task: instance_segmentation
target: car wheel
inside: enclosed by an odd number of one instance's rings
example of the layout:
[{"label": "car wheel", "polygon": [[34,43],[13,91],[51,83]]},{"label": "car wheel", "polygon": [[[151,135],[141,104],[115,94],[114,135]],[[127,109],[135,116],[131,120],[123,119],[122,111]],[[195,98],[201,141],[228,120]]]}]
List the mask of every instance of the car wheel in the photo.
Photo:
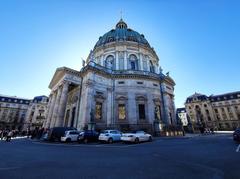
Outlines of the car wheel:
[{"label": "car wheel", "polygon": [[139,143],[139,138],[135,138],[135,142],[136,144]]},{"label": "car wheel", "polygon": [[86,137],[84,140],[85,145],[86,144],[88,143],[88,139]]},{"label": "car wheel", "polygon": [[113,143],[113,139],[111,138],[109,138],[108,141],[108,143],[111,143],[109,144]]},{"label": "car wheel", "polygon": [[68,138],[66,140],[67,143],[71,142],[71,140],[72,139]]},{"label": "car wheel", "polygon": [[149,135],[149,140],[147,141],[151,142],[152,141],[152,137],[150,136]]}]

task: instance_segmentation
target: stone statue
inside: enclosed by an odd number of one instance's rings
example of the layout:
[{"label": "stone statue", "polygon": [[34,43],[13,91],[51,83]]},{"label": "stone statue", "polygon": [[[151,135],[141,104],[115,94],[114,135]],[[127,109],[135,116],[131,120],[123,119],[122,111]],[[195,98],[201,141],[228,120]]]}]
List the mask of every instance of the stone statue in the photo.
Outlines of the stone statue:
[{"label": "stone statue", "polygon": [[161,66],[159,66],[159,74],[162,74],[163,70]]},{"label": "stone statue", "polygon": [[160,110],[158,106],[155,106],[155,118],[156,120],[160,120],[160,111],[158,110]]},{"label": "stone statue", "polygon": [[94,115],[92,110],[91,109],[90,116],[90,122],[94,122]]},{"label": "stone statue", "polygon": [[84,61],[86,60],[82,59],[82,66],[84,67],[86,62]]}]

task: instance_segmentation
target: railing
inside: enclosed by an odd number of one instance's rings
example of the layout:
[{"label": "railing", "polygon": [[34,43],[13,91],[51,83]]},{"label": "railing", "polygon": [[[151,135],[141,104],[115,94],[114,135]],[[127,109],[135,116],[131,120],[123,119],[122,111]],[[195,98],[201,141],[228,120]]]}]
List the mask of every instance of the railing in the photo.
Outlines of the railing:
[{"label": "railing", "polygon": [[132,69],[126,70],[113,70],[102,66],[94,62],[90,61],[87,65],[86,67],[89,66],[93,67],[100,70],[110,74],[117,75],[144,75],[153,77],[157,78],[161,78],[163,74],[159,74],[147,71],[137,70],[130,70]]}]

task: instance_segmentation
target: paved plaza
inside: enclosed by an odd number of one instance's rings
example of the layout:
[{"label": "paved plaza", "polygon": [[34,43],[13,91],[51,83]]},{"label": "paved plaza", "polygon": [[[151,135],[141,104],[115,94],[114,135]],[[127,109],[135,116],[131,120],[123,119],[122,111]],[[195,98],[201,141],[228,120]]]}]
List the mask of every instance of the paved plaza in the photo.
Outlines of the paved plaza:
[{"label": "paved plaza", "polygon": [[198,179],[196,178],[213,179],[223,178],[236,179],[240,177],[239,173],[240,167],[239,163],[240,159],[240,152],[238,152],[238,145],[232,141],[231,135],[227,134],[223,135],[219,135],[167,138],[156,138],[152,143],[132,144],[128,144],[116,143],[111,145],[95,143],[91,144],[78,144],[44,143],[27,139],[19,139],[13,140],[9,143],[0,140],[0,152],[1,156],[0,165],[0,173],[1,179],[30,178],[125,178],[162,178],[166,179],[181,178]]}]

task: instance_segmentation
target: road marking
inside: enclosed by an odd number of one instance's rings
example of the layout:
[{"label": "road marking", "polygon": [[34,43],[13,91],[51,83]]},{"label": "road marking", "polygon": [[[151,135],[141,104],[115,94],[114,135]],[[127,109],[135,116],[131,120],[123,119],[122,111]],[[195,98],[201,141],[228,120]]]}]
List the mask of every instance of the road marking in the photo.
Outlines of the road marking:
[{"label": "road marking", "polygon": [[0,170],[12,170],[22,168],[20,167],[1,167]]},{"label": "road marking", "polygon": [[239,152],[240,148],[240,144],[239,144],[236,150],[236,152]]}]

